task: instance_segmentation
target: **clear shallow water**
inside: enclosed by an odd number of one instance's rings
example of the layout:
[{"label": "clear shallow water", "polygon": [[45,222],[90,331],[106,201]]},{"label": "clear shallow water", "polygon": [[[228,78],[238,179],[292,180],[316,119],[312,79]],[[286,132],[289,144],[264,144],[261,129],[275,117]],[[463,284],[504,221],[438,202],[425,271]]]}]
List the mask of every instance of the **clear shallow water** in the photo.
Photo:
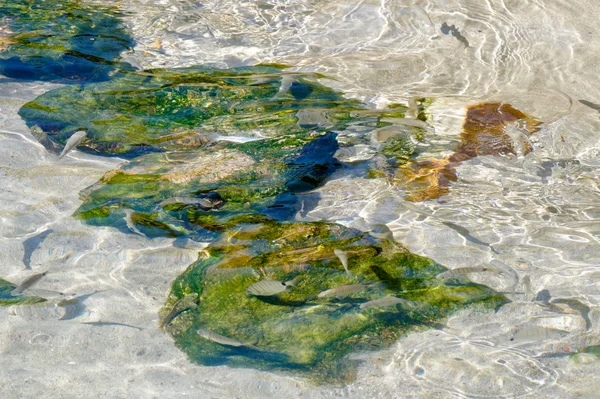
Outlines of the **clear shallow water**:
[{"label": "clear shallow water", "polygon": [[[513,302],[494,312],[463,311],[452,316],[444,328],[402,337],[397,346],[366,358],[356,381],[342,389],[314,387],[308,382],[274,374],[192,366],[156,328],[157,314],[172,280],[196,258],[194,248],[173,248],[170,240],[153,240],[152,247],[141,237],[106,228],[84,226],[70,217],[79,204],[77,195],[120,161],[76,153],[59,163],[38,145],[16,113],[22,104],[55,87],[48,84],[3,82],[3,170],[2,277],[19,282],[23,274],[23,241],[50,227],[53,231],[30,256],[33,269],[46,264],[53,271],[43,288],[84,294],[108,288],[86,300],[87,319],[126,323],[145,328],[142,332],[118,326],[93,327],[76,322],[29,321],[3,313],[3,372],[11,393],[92,389],[105,395],[176,396],[180,393],[260,397],[269,392],[284,395],[415,397],[594,397],[598,360],[587,352],[573,357],[559,355],[598,344],[597,221],[597,112],[578,100],[595,102],[596,29],[592,10],[582,18],[583,3],[553,2],[552,6],[533,2],[413,3],[348,2],[228,5],[175,2],[162,4],[128,4],[127,22],[137,42],[135,53],[126,56],[142,66],[182,66],[211,63],[225,67],[277,61],[326,74],[330,79],[321,82],[365,101],[373,108],[419,96],[434,97],[430,111],[435,134],[430,156],[449,156],[458,141],[467,105],[484,100],[506,102],[542,120],[541,130],[530,138],[535,151],[523,156],[477,157],[461,163],[449,195],[423,203],[405,202],[403,188],[390,186],[382,179],[368,179],[350,165],[336,172],[318,192],[320,197],[312,210],[297,214],[298,220],[326,220],[365,230],[376,224],[388,224],[399,243],[452,269],[498,261],[515,272],[506,280],[481,273],[469,278],[505,292]],[[34,370],[31,362],[50,350],[57,355],[41,360],[52,372]],[[468,43],[440,30],[443,23],[456,26]],[[541,326],[556,329],[563,333],[517,333]],[[530,280],[530,293],[518,284],[528,276]],[[98,371],[107,363],[121,372]],[[533,300],[545,289],[549,296]],[[228,383],[233,376],[240,382],[234,386]]]}]

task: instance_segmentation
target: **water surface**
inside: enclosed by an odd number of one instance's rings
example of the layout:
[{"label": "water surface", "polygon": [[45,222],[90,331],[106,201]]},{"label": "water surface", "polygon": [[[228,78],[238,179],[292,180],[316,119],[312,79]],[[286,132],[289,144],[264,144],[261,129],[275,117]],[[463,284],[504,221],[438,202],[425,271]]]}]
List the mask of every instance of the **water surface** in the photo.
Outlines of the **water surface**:
[{"label": "water surface", "polygon": [[[36,318],[3,312],[2,381],[10,395],[38,395],[42,392],[95,393],[111,396],[177,397],[183,394],[247,397],[281,396],[414,397],[594,397],[598,338],[597,230],[597,139],[598,119],[596,91],[597,17],[587,2],[369,2],[270,2],[240,3],[169,1],[160,3],[135,1],[99,13],[123,19],[118,35],[107,21],[93,29],[112,29],[116,42],[97,49],[73,41],[46,56],[51,60],[81,70],[69,75],[56,68],[26,81],[8,69],[0,86],[2,114],[2,278],[16,284],[34,272],[51,271],[38,288],[86,296],[75,318],[57,320],[55,307]],[[328,223],[376,237],[385,224],[398,244],[449,269],[487,265],[503,273],[471,273],[464,277],[511,300],[500,307],[467,307],[421,330],[397,334],[389,344],[356,350],[346,362],[359,361],[355,375],[342,386],[318,386],[300,373],[275,367],[271,372],[193,364],[158,327],[159,313],[177,276],[198,259],[198,252],[228,229],[243,227],[228,220],[229,216],[262,214],[272,223]],[[263,172],[246,181],[257,196],[246,202],[226,184],[203,181],[230,206],[210,211],[167,205],[171,213],[151,216],[161,201],[187,192],[173,192],[195,169],[164,170],[190,161],[189,157],[165,163],[160,154],[174,150],[145,140],[108,145],[108,131],[126,135],[130,126],[158,126],[154,138],[197,128],[198,120],[173,118],[177,126],[160,126],[119,110],[128,117],[120,121],[106,102],[95,106],[93,115],[82,106],[89,93],[137,84],[135,71],[163,68],[191,73],[189,68],[232,69],[260,64],[279,63],[291,68],[255,72],[272,75],[257,86],[265,104],[281,90],[281,74],[303,71],[306,85],[333,90],[326,106],[317,105],[299,89],[274,109],[242,110],[254,116],[318,108],[337,111],[303,115],[305,122],[261,119],[251,127],[230,116],[211,124],[211,133],[261,138],[294,128],[299,135],[316,131],[334,144],[312,160],[293,153],[276,177]],[[469,110],[480,104],[509,104],[524,115],[496,124],[502,139],[491,139],[495,150],[464,157]],[[400,116],[426,120],[425,129],[391,122],[406,140],[394,146],[371,141],[381,119]],[[257,170],[251,142],[244,145],[223,141],[217,144],[220,155],[235,154],[231,171]],[[74,130],[88,128],[89,142],[58,162],[56,154]],[[81,94],[73,109],[49,123],[45,113],[73,91]],[[126,182],[110,171],[118,169],[138,175],[168,174],[158,189],[147,181]],[[122,210],[130,207],[137,213],[138,235],[127,227]],[[414,193],[441,181],[447,179],[444,189],[418,197]],[[3,36],[19,35],[8,14],[3,20]],[[104,218],[73,218],[98,205]],[[83,53],[92,56],[92,69],[69,58]],[[3,60],[13,60],[12,39],[7,39]],[[182,138],[179,144],[194,148],[204,143]],[[93,321],[133,325],[143,331],[116,324],[89,325]],[[38,37],[46,41],[48,26],[40,26]],[[136,196],[144,186],[153,196]],[[217,179],[227,179],[227,173],[216,171]],[[144,156],[124,165],[124,158]],[[81,1],[85,9],[99,6]],[[118,188],[135,184],[136,190]]]}]

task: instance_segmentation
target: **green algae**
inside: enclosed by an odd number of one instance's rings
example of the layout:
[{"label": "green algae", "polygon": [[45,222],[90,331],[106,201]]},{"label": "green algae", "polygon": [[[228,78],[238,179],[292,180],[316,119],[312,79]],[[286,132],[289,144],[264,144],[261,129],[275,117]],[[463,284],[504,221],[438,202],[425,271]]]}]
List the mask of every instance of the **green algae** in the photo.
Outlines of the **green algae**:
[{"label": "green algae", "polygon": [[[335,109],[341,124],[352,110],[361,108],[357,101],[344,99],[341,95],[301,74],[292,74],[294,81],[287,94],[275,98],[285,74],[275,67],[246,67],[228,70],[195,67],[176,69],[158,69],[117,76],[107,82],[68,86],[50,91],[23,106],[19,113],[30,127],[38,126],[54,141],[62,145],[75,130],[87,130],[86,141],[79,147],[96,153],[133,156],[147,152],[180,149],[186,144],[191,148],[203,147],[217,136],[251,136],[257,131],[261,137],[277,137],[285,134],[306,133],[311,130],[298,124],[297,113],[303,109]],[[252,83],[257,79],[261,79],[259,84]]]},{"label": "green algae", "polygon": [[[224,243],[215,243],[206,248],[206,255],[175,280],[168,302],[173,303],[189,293],[197,293],[200,297],[198,308],[188,312],[168,329],[175,339],[176,344],[196,362],[209,365],[224,364],[236,367],[245,367],[301,373],[317,382],[344,382],[353,377],[353,365],[346,357],[350,352],[385,348],[407,332],[417,331],[442,320],[454,311],[468,305],[494,309],[506,301],[503,296],[486,287],[470,283],[459,285],[446,285],[434,277],[446,269],[426,258],[412,254],[397,243],[378,239],[357,231],[326,223],[284,223],[266,221],[259,225],[248,225],[241,231],[230,231]],[[275,297],[254,297],[245,292],[249,286],[263,279],[288,281],[297,278],[297,285]],[[343,284],[380,284],[380,288],[362,291],[343,299],[318,298],[320,292]],[[232,348],[206,340],[195,332],[200,328],[242,341],[259,341],[252,348]],[[397,296],[417,303],[418,309],[406,308],[400,305],[361,310],[359,304],[389,295]],[[348,276],[334,252],[335,248],[346,252],[352,277]]]},{"label": "green algae", "polygon": [[[196,240],[215,239],[216,233],[233,227],[241,223],[260,220],[266,214],[278,213],[280,218],[286,218],[296,212],[295,203],[277,205],[281,197],[293,191],[309,189],[316,186],[334,167],[332,157],[337,147],[334,134],[312,133],[286,136],[247,143],[219,143],[210,147],[174,154],[147,154],[134,159],[119,170],[110,172],[95,185],[82,192],[83,204],[75,215],[91,224],[108,226],[122,223],[122,206],[147,215],[147,222],[163,225],[162,230],[183,232]],[[162,202],[180,198],[211,198],[219,203],[219,207],[207,209],[198,205],[173,202],[163,206]]]},{"label": "green algae", "polygon": [[121,23],[122,12],[110,7],[90,4],[84,1],[32,0],[21,0],[17,1],[3,0],[0,3],[0,15],[9,35],[3,37],[0,55],[0,73],[8,77],[18,79],[70,82],[88,82],[108,80],[114,72],[121,70],[134,70],[130,65],[118,62],[122,52],[132,50],[134,42]]}]

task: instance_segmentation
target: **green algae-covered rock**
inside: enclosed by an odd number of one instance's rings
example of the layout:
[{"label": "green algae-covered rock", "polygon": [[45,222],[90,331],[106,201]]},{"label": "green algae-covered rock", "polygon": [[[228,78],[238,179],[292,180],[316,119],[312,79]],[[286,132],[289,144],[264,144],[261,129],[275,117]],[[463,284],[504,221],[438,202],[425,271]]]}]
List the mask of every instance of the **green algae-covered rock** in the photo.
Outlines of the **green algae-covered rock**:
[{"label": "green algae-covered rock", "polygon": [[313,81],[315,76],[282,72],[274,67],[259,66],[225,70],[200,67],[166,70],[154,70],[128,74],[116,77],[107,82],[82,86],[70,86],[53,90],[24,105],[18,113],[32,129],[36,125],[52,140],[63,145],[73,132],[86,129],[88,135],[79,148],[98,153],[130,156],[150,152],[201,147],[224,136],[237,136],[254,138],[275,137],[284,134],[303,133],[320,128],[321,124],[306,116],[307,112],[318,110],[326,113],[328,127],[340,126],[340,122],[351,119],[350,112],[358,107],[357,102],[343,99],[339,94]]},{"label": "green algae-covered rock", "polygon": [[296,200],[288,197],[294,193],[314,188],[336,168],[334,153],[338,147],[335,133],[294,134],[246,143],[233,143],[221,142],[206,148],[184,151],[148,154],[137,157],[120,168],[105,175],[99,183],[85,190],[82,194],[83,204],[77,213],[79,217],[93,224],[110,225],[123,216],[121,208],[132,209],[136,212],[151,214],[156,220],[184,227],[192,234],[198,228],[217,231],[230,227],[232,218],[243,215],[254,215],[278,213],[280,218],[291,217]]},{"label": "green algae-covered rock", "polygon": [[109,7],[91,4],[83,1],[35,0],[0,0],[0,14],[3,34],[0,38],[0,74],[17,79],[71,82],[90,82],[107,80],[112,73],[120,69],[133,70],[131,66],[118,62],[121,53],[130,50],[133,46],[133,40],[123,27],[120,19],[122,15],[119,11]]},{"label": "green algae-covered rock", "polygon": [[98,183],[82,192],[83,204],[77,213],[78,217],[91,224],[102,225],[124,225],[124,208],[134,210],[137,228],[148,235],[186,235],[200,240],[214,239],[222,231],[242,223],[259,220],[265,215],[284,220],[294,215],[302,204],[293,194],[314,188],[337,167],[333,156],[337,148],[336,135],[331,132],[289,135],[247,143],[220,143],[211,147],[188,151],[146,154],[133,160],[118,170],[110,172]]},{"label": "green algae-covered rock", "polygon": [[[198,307],[181,314],[167,328],[180,348],[194,361],[207,365],[224,364],[237,367],[251,367],[266,370],[285,370],[298,372],[320,382],[337,382],[352,379],[354,370],[352,364],[345,356],[352,352],[380,349],[390,345],[403,334],[432,326],[455,310],[469,306],[495,308],[504,302],[506,298],[486,287],[463,281],[446,284],[434,277],[446,269],[426,258],[412,254],[395,242],[377,239],[366,234],[337,225],[319,222],[309,223],[280,223],[266,220],[262,223],[244,225],[226,232],[221,239],[208,247],[201,259],[174,281],[167,305],[167,309],[183,296],[195,293],[199,295]],[[278,295],[260,297],[247,294],[248,286],[263,280],[294,281],[294,285]],[[319,292],[350,284],[363,284],[369,287],[344,297],[318,297]],[[198,335],[197,329],[208,331],[252,345],[236,347],[217,343]],[[401,298],[404,302],[387,306],[359,306],[367,302],[389,296]],[[334,250],[340,250],[347,255],[349,274],[344,268]]]}]

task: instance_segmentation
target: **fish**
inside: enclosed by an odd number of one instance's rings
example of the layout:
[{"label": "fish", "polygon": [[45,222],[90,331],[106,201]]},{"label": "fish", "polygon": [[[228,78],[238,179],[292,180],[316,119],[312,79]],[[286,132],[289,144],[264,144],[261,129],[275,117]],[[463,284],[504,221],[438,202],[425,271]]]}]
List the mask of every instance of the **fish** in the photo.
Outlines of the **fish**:
[{"label": "fish", "polygon": [[195,309],[199,306],[196,303],[198,297],[198,293],[191,293],[178,300],[173,306],[170,312],[163,317],[159,321],[159,328],[162,330],[176,318],[180,314],[188,310]]},{"label": "fish", "polygon": [[566,331],[538,326],[527,326],[529,327],[519,329],[513,334],[512,334],[508,340],[513,343],[518,343],[516,344],[527,342],[558,339],[562,338],[568,334]]},{"label": "fish", "polygon": [[101,327],[102,326],[120,326],[132,328],[140,331],[144,330],[142,328],[134,326],[127,324],[115,322],[106,322],[96,321],[94,322],[84,322],[80,323],[83,324]]},{"label": "fish", "polygon": [[580,98],[579,102],[584,105],[599,112],[600,112],[600,105],[584,100],[581,100]]},{"label": "fish", "polygon": [[348,266],[348,260],[347,253],[339,249],[334,249],[334,253],[338,258],[341,262],[344,268],[346,273],[349,277],[353,277],[352,273],[349,271]]},{"label": "fish", "polygon": [[414,308],[417,306],[415,302],[410,301],[400,298],[392,296],[388,296],[386,297],[374,300],[361,304],[360,307],[361,310],[372,308],[388,307],[400,304],[405,307],[410,308]]},{"label": "fish", "polygon": [[132,216],[134,212],[130,209],[124,209],[125,217],[124,219],[129,230],[135,233],[144,237],[148,237],[138,229],[135,224],[132,218]]},{"label": "fish", "polygon": [[391,240],[389,241],[394,241],[393,233],[392,232],[389,227],[385,224],[376,224],[371,226],[371,230],[369,232],[370,235],[377,238],[382,239]]},{"label": "fish", "polygon": [[202,208],[211,209],[216,205],[213,202],[206,198],[186,197],[174,197],[163,201],[158,204],[162,207],[164,206],[177,203],[188,205],[198,205]]},{"label": "fish", "polygon": [[270,280],[268,279],[260,281],[249,286],[246,290],[248,294],[256,296],[271,296],[276,295],[289,289],[289,287],[293,286],[297,283],[297,279],[294,279],[288,282],[283,282],[276,280]]},{"label": "fish", "polygon": [[258,77],[252,78],[251,82],[247,84],[250,86],[260,85],[272,82],[274,80],[272,76],[267,76],[265,77]]},{"label": "fish", "polygon": [[74,133],[67,141],[63,150],[59,156],[59,159],[63,158],[64,156],[74,148],[81,143],[82,140],[86,137],[87,133],[87,132],[82,130]]},{"label": "fish", "polygon": [[11,296],[15,296],[22,295],[24,291],[25,291],[36,284],[45,276],[46,276],[47,272],[41,272],[43,273],[38,273],[31,276],[30,276],[24,280],[21,284],[11,291]]},{"label": "fish", "polygon": [[259,341],[245,342],[239,341],[213,332],[205,329],[198,329],[197,332],[200,336],[206,339],[222,345],[235,347],[256,345]]},{"label": "fish", "polygon": [[[300,278],[298,277],[296,277],[284,283],[287,287],[293,287],[297,285],[300,280]],[[298,266],[304,266],[302,265],[295,265]],[[310,265],[306,265],[309,267],[310,267]]]},{"label": "fish", "polygon": [[571,308],[579,312],[586,324],[586,329],[590,329],[592,324],[590,319],[589,314],[591,310],[589,306],[578,300],[574,298],[559,298],[557,299],[553,299],[551,303],[554,304],[566,304]]},{"label": "fish", "polygon": [[211,141],[214,142],[224,141],[229,142],[241,144],[256,141],[260,141],[266,139],[263,137],[258,137],[236,136],[226,136],[211,132],[209,135]]},{"label": "fish", "polygon": [[24,248],[23,262],[26,270],[31,270],[31,256],[39,246],[49,235],[53,233],[53,229],[48,229],[44,231],[23,241],[23,250]]},{"label": "fish", "polygon": [[42,130],[39,126],[35,125],[30,130],[33,137],[45,148],[49,151],[53,153],[57,153],[62,150],[60,146],[48,138],[48,134]]},{"label": "fish", "polygon": [[21,295],[31,297],[40,297],[48,299],[49,298],[54,298],[62,296],[66,295],[65,294],[61,292],[51,290],[41,289],[37,289],[33,288],[35,289],[27,289],[22,292]]},{"label": "fish", "polygon": [[524,276],[521,282],[522,289],[524,293],[525,297],[526,300],[529,301],[533,299],[533,297],[531,285],[531,279],[529,275],[525,275],[527,276]]},{"label": "fish", "polygon": [[466,47],[470,47],[468,40],[463,36],[455,25],[448,25],[445,21],[441,26],[441,31],[444,35],[448,35],[449,33],[454,37]]},{"label": "fish", "polygon": [[338,297],[338,298],[347,296],[352,294],[358,292],[371,288],[377,287],[380,283],[378,284],[360,284],[344,285],[336,287],[320,292],[318,295],[319,298],[330,297]]},{"label": "fish", "polygon": [[[502,262],[497,259],[491,259],[489,264],[493,270],[490,270],[498,274],[509,278],[513,280],[513,284],[512,285],[515,290],[519,283],[519,276],[517,272],[513,268]],[[497,253],[493,248],[490,249]]]},{"label": "fish", "polygon": [[281,84],[279,90],[271,99],[272,100],[276,100],[287,94],[289,92],[292,85],[296,80],[296,76],[294,75],[283,75],[281,79]]},{"label": "fish", "polygon": [[491,267],[485,266],[474,266],[470,267],[464,267],[446,271],[435,276],[438,279],[453,279],[467,274],[474,273],[489,272],[500,273],[497,269]]},{"label": "fish", "polygon": [[[435,133],[434,127],[425,122],[418,119],[402,118],[394,118],[390,117],[388,118],[380,118],[381,122],[388,122],[397,125],[420,128],[430,133]],[[385,137],[384,133],[383,138],[384,136],[386,139],[390,137]],[[384,129],[385,128],[381,128],[377,130]],[[379,140],[380,142],[386,140]]]},{"label": "fish", "polygon": [[466,239],[466,240],[479,245],[487,247],[490,247],[490,244],[482,241],[476,238],[470,234],[469,230],[463,227],[453,223],[444,221],[442,224],[454,230]]}]

